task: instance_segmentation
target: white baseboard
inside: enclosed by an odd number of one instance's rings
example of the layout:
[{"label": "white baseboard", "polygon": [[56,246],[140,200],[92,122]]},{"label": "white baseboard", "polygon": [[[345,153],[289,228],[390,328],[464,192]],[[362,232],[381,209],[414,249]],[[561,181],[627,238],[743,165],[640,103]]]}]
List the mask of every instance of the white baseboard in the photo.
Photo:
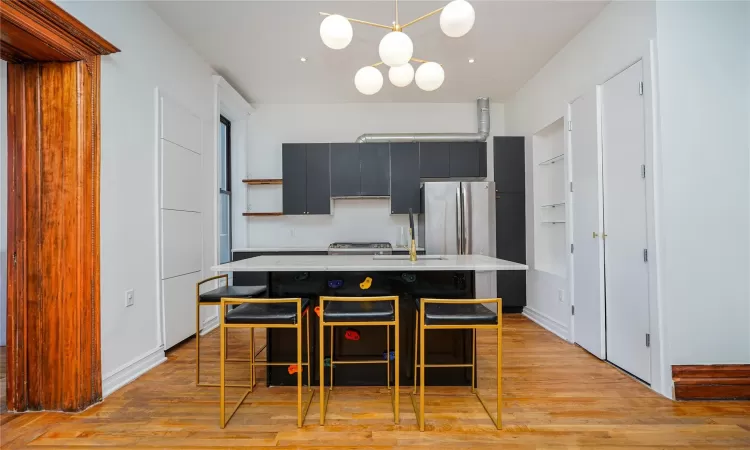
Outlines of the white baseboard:
[{"label": "white baseboard", "polygon": [[204,336],[219,326],[219,321],[218,314],[203,321],[203,326],[200,333],[201,336]]},{"label": "white baseboard", "polygon": [[159,347],[144,354],[130,362],[125,364],[103,376],[102,385],[103,397],[106,397],[122,387],[136,379],[153,368],[166,361],[165,352],[162,346]]},{"label": "white baseboard", "polygon": [[555,334],[567,342],[568,341],[569,331],[567,326],[552,318],[528,306],[525,306],[522,314],[539,325]]}]

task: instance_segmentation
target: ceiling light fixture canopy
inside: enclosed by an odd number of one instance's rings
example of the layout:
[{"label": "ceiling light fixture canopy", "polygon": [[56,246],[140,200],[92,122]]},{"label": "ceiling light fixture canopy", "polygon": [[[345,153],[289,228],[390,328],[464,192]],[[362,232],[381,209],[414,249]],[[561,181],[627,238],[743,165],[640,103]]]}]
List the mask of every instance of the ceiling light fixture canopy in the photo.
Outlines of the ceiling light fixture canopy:
[{"label": "ceiling light fixture canopy", "polygon": [[[320,28],[320,36],[326,46],[338,50],[348,46],[353,36],[352,22],[391,30],[381,40],[379,46],[379,54],[381,62],[360,68],[355,77],[355,87],[364,95],[373,95],[382,88],[383,76],[377,67],[382,64],[389,66],[389,79],[396,87],[405,87],[415,80],[418,87],[426,91],[432,91],[438,89],[444,81],[445,73],[441,65],[437,63],[413,58],[414,46],[412,41],[403,29],[434,15],[440,13],[440,27],[448,37],[461,37],[468,33],[474,25],[475,11],[467,0],[453,0],[444,7],[430,12],[405,24],[400,24],[398,14],[398,0],[394,0],[395,19],[390,26],[321,12],[320,15],[327,16],[322,22]],[[409,61],[414,61],[422,63],[415,72]]]}]

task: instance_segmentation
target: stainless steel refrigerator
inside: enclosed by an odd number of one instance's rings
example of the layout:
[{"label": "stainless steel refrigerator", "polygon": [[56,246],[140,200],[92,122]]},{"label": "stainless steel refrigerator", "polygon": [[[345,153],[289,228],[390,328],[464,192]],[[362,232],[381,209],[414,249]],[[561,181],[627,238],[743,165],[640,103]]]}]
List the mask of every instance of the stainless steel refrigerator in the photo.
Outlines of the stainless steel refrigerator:
[{"label": "stainless steel refrigerator", "polygon": [[[418,236],[421,244],[425,249],[427,255],[450,255],[475,254],[495,257],[496,251],[495,182],[425,182],[422,188],[422,213],[419,218]],[[475,277],[476,293],[477,298],[492,298],[496,296],[497,284],[496,272],[477,272]]]}]

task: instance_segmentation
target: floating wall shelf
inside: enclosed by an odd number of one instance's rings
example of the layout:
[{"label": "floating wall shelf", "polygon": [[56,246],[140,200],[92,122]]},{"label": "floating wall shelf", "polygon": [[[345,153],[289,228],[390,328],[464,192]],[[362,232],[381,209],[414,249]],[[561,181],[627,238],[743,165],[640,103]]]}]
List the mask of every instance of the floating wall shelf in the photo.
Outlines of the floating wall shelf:
[{"label": "floating wall shelf", "polygon": [[545,224],[564,224],[567,222],[563,221],[543,221],[540,223]]},{"label": "floating wall shelf", "polygon": [[283,215],[283,212],[243,212],[242,215],[246,217],[253,217],[272,216],[279,216]]},{"label": "floating wall shelf", "polygon": [[565,202],[559,202],[561,203],[557,203],[541,205],[542,208],[553,208],[560,207],[565,205]]},{"label": "floating wall shelf", "polygon": [[563,153],[552,158],[543,161],[539,163],[540,167],[542,165],[556,164],[555,163],[565,158]]},{"label": "floating wall shelf", "polygon": [[243,183],[250,185],[281,185],[282,183],[282,179],[243,179]]}]

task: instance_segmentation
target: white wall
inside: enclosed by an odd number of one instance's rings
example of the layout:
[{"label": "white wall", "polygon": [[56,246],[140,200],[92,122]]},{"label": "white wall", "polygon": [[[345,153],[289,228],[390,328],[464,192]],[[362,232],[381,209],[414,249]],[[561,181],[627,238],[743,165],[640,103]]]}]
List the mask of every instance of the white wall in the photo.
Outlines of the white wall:
[{"label": "white wall", "polygon": [[[602,83],[648,53],[649,39],[655,37],[655,19],[654,4],[649,2],[613,2],[608,6],[558,53],[505,104],[506,130],[507,135],[526,135],[526,193],[527,261],[530,266],[527,276],[527,308],[534,317],[564,338],[569,339],[570,305],[568,281],[565,277],[558,276],[535,269],[534,209],[532,135],[564,116],[567,110],[567,104],[595,85]],[[563,302],[558,302],[558,290],[564,291]]]},{"label": "white wall", "polygon": [[7,65],[5,61],[0,61],[0,346],[6,346],[7,292],[7,222],[8,172],[7,143]]},{"label": "white wall", "polygon": [[[216,191],[214,183],[215,157],[212,142],[213,88],[211,68],[188,46],[176,36],[144,2],[61,2],[61,6],[119,48],[122,52],[102,58],[101,113],[101,297],[102,367],[105,394],[140,370],[163,359],[162,342],[157,304],[159,282],[157,268],[157,192],[155,88],[201,118],[203,134],[203,211],[212,211]],[[213,219],[212,214],[204,214],[204,274],[215,258]],[[135,306],[125,307],[126,289],[135,289]],[[184,299],[186,307],[193,308],[193,297]]]},{"label": "white wall", "polygon": [[750,286],[747,281],[750,276],[750,190],[748,171],[750,164],[750,137],[747,132],[750,114],[750,2],[659,2],[656,7],[661,125],[662,195],[660,217],[663,229],[663,294],[666,301],[671,364],[750,363]]},{"label": "white wall", "polygon": [[[252,178],[276,178],[281,176],[281,144],[299,142],[352,142],[362,133],[395,132],[477,132],[476,102],[451,104],[429,103],[418,104],[414,103],[320,104],[280,105],[264,104],[256,105],[256,111],[249,117],[249,145],[246,176]],[[246,218],[247,230],[246,247],[326,247],[333,241],[369,241],[382,240],[397,244],[400,227],[408,225],[408,217],[403,215],[390,216],[389,200],[346,200],[334,200],[332,216],[300,216],[257,218]],[[272,211],[281,209],[283,187],[278,186],[247,187],[247,199],[253,211]],[[491,108],[491,129],[490,136],[504,135],[504,109],[502,104],[492,103]],[[488,141],[488,180],[492,180],[492,141],[491,136]]]}]

